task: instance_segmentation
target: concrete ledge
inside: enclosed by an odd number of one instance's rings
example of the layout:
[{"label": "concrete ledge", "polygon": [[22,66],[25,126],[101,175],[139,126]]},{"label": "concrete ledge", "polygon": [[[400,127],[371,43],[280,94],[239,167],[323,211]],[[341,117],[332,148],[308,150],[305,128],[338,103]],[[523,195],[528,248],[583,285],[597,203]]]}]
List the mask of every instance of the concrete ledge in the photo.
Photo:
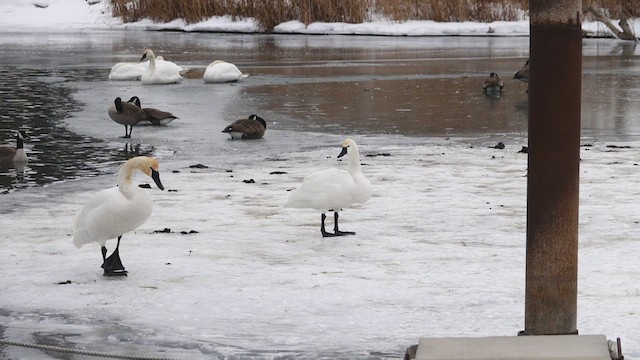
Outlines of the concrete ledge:
[{"label": "concrete ledge", "polygon": [[611,360],[607,340],[604,335],[557,335],[553,336],[525,336],[470,338],[420,338],[415,357],[416,360],[540,360],[571,360],[575,359],[586,360]]}]

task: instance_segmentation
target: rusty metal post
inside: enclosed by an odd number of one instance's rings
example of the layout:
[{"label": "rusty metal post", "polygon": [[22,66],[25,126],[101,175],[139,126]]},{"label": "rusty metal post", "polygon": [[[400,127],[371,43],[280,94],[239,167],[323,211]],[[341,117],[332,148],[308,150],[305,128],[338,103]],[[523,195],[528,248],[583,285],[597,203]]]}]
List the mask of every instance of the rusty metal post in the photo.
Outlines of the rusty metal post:
[{"label": "rusty metal post", "polygon": [[581,31],[581,0],[530,0],[530,56],[528,154],[527,214],[525,321],[524,335],[553,335],[577,333],[577,279],[580,133],[582,36]]}]

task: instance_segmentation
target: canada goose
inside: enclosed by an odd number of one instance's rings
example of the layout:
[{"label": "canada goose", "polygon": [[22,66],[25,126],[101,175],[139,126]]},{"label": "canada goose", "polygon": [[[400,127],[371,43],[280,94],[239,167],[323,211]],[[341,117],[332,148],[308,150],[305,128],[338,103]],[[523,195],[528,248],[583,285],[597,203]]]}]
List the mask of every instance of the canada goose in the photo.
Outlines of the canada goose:
[{"label": "canada goose", "polygon": [[[124,234],[137,228],[145,222],[152,212],[153,203],[148,191],[133,183],[132,180],[137,170],[152,178],[160,190],[164,189],[160,180],[158,163],[155,158],[140,156],[131,159],[124,163],[118,173],[118,186],[99,191],[90,197],[75,219],[73,243],[78,247],[91,242],[98,242],[101,246],[103,262],[104,276],[117,276],[128,275],[122,263],[119,254],[119,246],[121,238]],[[106,257],[107,250],[106,245],[107,240],[117,238],[116,248],[110,256]]]},{"label": "canada goose", "polygon": [[208,65],[203,76],[204,83],[217,83],[234,82],[245,78],[249,76],[248,74],[243,74],[234,64],[230,63],[220,60],[216,60]]},{"label": "canada goose", "polygon": [[[348,153],[348,171],[333,168],[319,171],[305,177],[300,187],[291,194],[285,207],[302,208],[311,208],[321,211],[321,232],[323,237],[349,235],[356,233],[340,231],[338,227],[338,212],[353,204],[360,204],[369,200],[372,194],[372,186],[361,170],[358,147],[355,141],[347,138],[342,145],[342,150],[338,156],[338,159]],[[325,230],[326,211],[334,211],[334,230],[331,234]]]},{"label": "canada goose", "polygon": [[146,119],[147,115],[143,110],[134,104],[127,102],[123,103],[120,97],[117,97],[114,102],[114,105],[108,109],[108,114],[112,120],[117,123],[125,126],[125,134],[124,138],[130,138],[131,136],[133,126],[137,125],[141,121]]},{"label": "canada goose", "polygon": [[222,132],[227,133],[231,136],[231,139],[258,139],[262,138],[266,130],[266,124],[265,120],[258,116],[253,114],[246,119],[241,119],[234,122],[226,127]]},{"label": "canada goose", "polygon": [[483,90],[486,92],[502,92],[504,85],[502,80],[497,73],[493,72],[491,72],[489,77],[484,80],[483,86]]},{"label": "canada goose", "polygon": [[178,118],[169,112],[162,111],[158,109],[152,108],[141,108],[141,103],[139,97],[134,96],[129,99],[128,103],[132,103],[143,110],[147,116],[142,121],[150,121],[154,125],[166,125],[172,121]]},{"label": "canada goose", "polygon": [[528,83],[529,81],[529,62],[530,60],[528,59],[525,64],[519,71],[515,73],[514,78],[515,79]]},{"label": "canada goose", "polygon": [[182,76],[181,78],[179,67],[169,66],[159,66],[156,62],[155,55],[151,49],[145,49],[140,61],[147,59],[149,59],[149,65],[145,71],[141,74],[141,80],[143,84],[170,84],[182,81]]},{"label": "canada goose", "polygon": [[0,163],[6,165],[11,165],[17,163],[24,163],[28,162],[28,158],[25,151],[23,142],[29,140],[29,137],[24,130],[16,131],[16,147],[8,146],[4,146],[0,147]]}]

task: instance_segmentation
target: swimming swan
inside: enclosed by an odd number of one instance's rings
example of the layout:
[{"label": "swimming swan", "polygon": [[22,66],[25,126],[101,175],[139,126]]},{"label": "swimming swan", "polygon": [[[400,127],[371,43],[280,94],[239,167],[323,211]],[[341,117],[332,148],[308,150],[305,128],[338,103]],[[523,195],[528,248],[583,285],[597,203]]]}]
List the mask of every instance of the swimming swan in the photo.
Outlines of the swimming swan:
[{"label": "swimming swan", "polygon": [[157,126],[162,125],[166,125],[172,121],[179,118],[169,112],[166,112],[155,108],[151,108],[145,107],[146,108],[141,108],[141,103],[139,97],[133,95],[128,101],[128,103],[133,103],[144,111],[146,116],[142,121],[148,121]]},{"label": "swimming swan", "polygon": [[[160,190],[164,188],[160,180],[158,163],[155,158],[140,156],[131,159],[124,163],[118,172],[118,186],[100,191],[90,197],[75,219],[73,243],[78,247],[91,242],[98,242],[101,246],[103,262],[104,276],[117,276],[128,275],[122,263],[119,254],[119,246],[121,238],[124,234],[137,228],[145,222],[152,212],[152,200],[147,190],[141,188],[132,181],[136,171],[140,171],[153,179]],[[106,241],[117,237],[117,246],[110,256],[106,258]]]},{"label": "swimming swan", "polygon": [[217,83],[234,82],[245,78],[249,76],[248,74],[243,74],[234,64],[230,63],[220,60],[216,60],[208,65],[203,76],[204,83]]},{"label": "swimming swan", "polygon": [[120,97],[116,97],[114,104],[108,110],[108,114],[112,120],[117,123],[125,126],[125,134],[124,138],[130,138],[131,136],[133,126],[137,125],[141,121],[145,120],[147,116],[145,112],[139,107],[132,103],[127,102],[123,103]]},{"label": "swimming swan", "polygon": [[149,60],[149,65],[145,71],[141,74],[141,80],[143,84],[170,84],[182,81],[182,78],[180,72],[181,67],[177,66],[162,66],[157,63],[154,53],[151,49],[145,49],[140,61],[142,61],[148,58]]},{"label": "swimming swan", "polygon": [[25,151],[23,142],[29,140],[29,137],[24,130],[16,131],[16,147],[4,146],[0,147],[0,163],[6,165],[12,165],[16,163],[24,163],[28,162],[28,158]]},{"label": "swimming swan", "polygon": [[252,114],[246,119],[241,119],[234,122],[226,127],[222,132],[227,133],[231,136],[231,139],[258,139],[262,138],[266,130],[266,123],[263,119],[256,115]]},{"label": "swimming swan", "polygon": [[[358,147],[355,141],[347,138],[342,145],[342,150],[338,156],[338,159],[348,153],[348,171],[333,168],[319,171],[305,177],[300,187],[291,194],[285,207],[300,208],[311,208],[321,211],[321,232],[323,237],[349,235],[354,235],[356,232],[346,232],[338,230],[338,212],[343,209],[353,204],[360,204],[369,200],[372,194],[372,186],[361,170]],[[325,230],[326,211],[334,211],[334,232],[330,233]]]}]

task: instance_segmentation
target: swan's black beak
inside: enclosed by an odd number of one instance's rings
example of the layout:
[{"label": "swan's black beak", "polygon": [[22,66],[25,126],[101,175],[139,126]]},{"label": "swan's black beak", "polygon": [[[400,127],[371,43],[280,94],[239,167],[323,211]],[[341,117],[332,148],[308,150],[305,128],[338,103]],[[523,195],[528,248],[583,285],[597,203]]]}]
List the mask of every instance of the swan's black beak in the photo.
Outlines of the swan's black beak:
[{"label": "swan's black beak", "polygon": [[337,157],[338,158],[339,158],[347,154],[347,151],[348,147],[343,147],[340,153]]},{"label": "swan's black beak", "polygon": [[141,61],[145,60],[147,55],[145,54],[147,53],[144,53],[139,61]]},{"label": "swan's black beak", "polygon": [[157,186],[160,190],[164,190],[164,187],[161,182],[159,172],[151,168],[152,174],[151,176]]}]

